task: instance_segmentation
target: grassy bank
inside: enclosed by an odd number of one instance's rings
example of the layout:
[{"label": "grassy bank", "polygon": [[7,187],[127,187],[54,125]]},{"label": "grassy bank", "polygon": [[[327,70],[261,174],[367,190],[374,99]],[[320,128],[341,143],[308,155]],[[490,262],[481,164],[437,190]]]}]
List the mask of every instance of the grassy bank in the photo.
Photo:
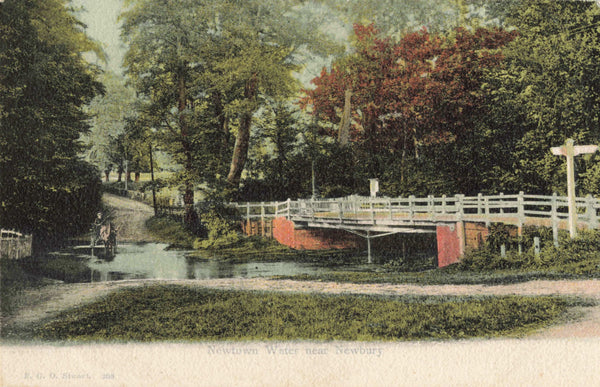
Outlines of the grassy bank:
[{"label": "grassy bank", "polygon": [[169,217],[152,217],[144,224],[152,236],[165,243],[167,243],[173,248],[188,249],[192,249],[196,237],[184,228],[180,221]]},{"label": "grassy bank", "polygon": [[326,266],[363,263],[365,259],[357,255],[356,251],[334,249],[325,251],[295,250],[280,244],[275,240],[258,237],[241,237],[226,246],[211,248],[198,248],[198,243],[194,244],[197,238],[183,227],[179,221],[168,217],[153,217],[146,222],[146,226],[152,235],[161,241],[169,244],[173,248],[192,250],[189,255],[191,258],[204,259],[217,259],[225,261],[239,263],[257,261],[265,262],[282,261],[308,262],[321,264]]},{"label": "grassy bank", "polygon": [[405,272],[401,273],[380,271],[337,271],[315,275],[307,274],[288,276],[277,276],[276,279],[286,279],[302,281],[313,281],[370,284],[384,283],[389,284],[400,284],[407,283],[423,285],[468,284],[476,284],[495,285],[517,283],[535,280],[584,279],[590,276],[574,275],[557,272],[529,271],[508,270],[504,271],[465,271],[454,269],[449,270],[439,269],[420,272]]},{"label": "grassy bank", "polygon": [[83,259],[71,256],[50,255],[41,257],[34,257],[18,260],[0,260],[0,282],[1,310],[3,317],[12,313],[18,301],[18,296],[23,290],[40,287],[60,281],[69,283],[89,281],[91,276],[91,270],[85,263]]},{"label": "grassy bank", "polygon": [[119,291],[108,296],[103,300],[65,313],[52,322],[36,328],[33,332],[34,337],[46,340],[104,341],[221,340],[392,340],[447,339],[512,335],[521,335],[554,321],[564,314],[570,301],[555,297],[466,297],[414,296],[392,297],[353,295],[335,296],[329,295],[268,293],[196,289],[180,286],[152,286]]}]

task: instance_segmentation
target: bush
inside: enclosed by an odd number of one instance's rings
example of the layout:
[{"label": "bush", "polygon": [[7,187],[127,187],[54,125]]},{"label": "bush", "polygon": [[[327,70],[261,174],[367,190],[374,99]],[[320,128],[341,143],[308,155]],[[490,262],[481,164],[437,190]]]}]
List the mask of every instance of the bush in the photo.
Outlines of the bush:
[{"label": "bush", "polygon": [[[462,269],[473,270],[531,269],[539,269],[576,274],[600,275],[600,231],[581,231],[576,239],[570,239],[563,233],[560,238],[558,249],[554,246],[552,238],[552,231],[545,228],[532,229],[528,228],[523,237],[523,252],[520,256],[514,249],[507,252],[506,256],[502,257],[498,252],[497,243],[501,238],[497,237],[492,239],[485,247],[479,250],[467,252],[459,265]],[[534,251],[533,240],[535,236],[539,237],[543,247],[537,256]]]},{"label": "bush", "polygon": [[146,222],[146,226],[152,235],[161,241],[171,244],[169,245],[175,248],[190,249],[193,247],[195,236],[189,231],[185,227],[180,221],[166,216],[162,217],[152,217]]},{"label": "bush", "polygon": [[194,246],[195,249],[203,249],[218,248],[234,244],[239,241],[240,237],[234,225],[227,219],[223,217],[218,213],[213,211],[202,215],[202,222],[208,233],[207,239],[196,239]]}]

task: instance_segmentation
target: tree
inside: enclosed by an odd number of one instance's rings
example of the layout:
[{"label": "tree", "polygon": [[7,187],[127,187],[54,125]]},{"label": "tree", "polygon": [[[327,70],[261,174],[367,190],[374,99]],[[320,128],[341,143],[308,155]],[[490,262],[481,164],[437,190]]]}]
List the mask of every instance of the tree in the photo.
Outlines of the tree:
[{"label": "tree", "polygon": [[285,200],[292,197],[296,197],[300,194],[309,192],[310,168],[310,160],[306,159],[307,149],[307,144],[302,137],[302,133],[307,123],[298,108],[288,101],[274,101],[262,107],[259,113],[255,115],[254,132],[250,146],[249,158],[246,168],[248,172],[247,178],[243,180],[240,195],[245,201],[262,201]]},{"label": "tree", "polygon": [[389,38],[382,37],[373,25],[367,26],[355,25],[356,52],[334,63],[330,71],[324,70],[313,82],[316,87],[311,90],[305,90],[306,96],[302,102],[304,107],[312,105],[320,118],[335,122],[339,121],[347,92],[351,90],[352,122],[351,139],[357,144],[356,151],[361,164],[365,165],[370,177],[382,177],[390,159],[396,159],[395,155],[400,155],[400,180],[403,184],[406,168],[405,161],[409,154],[419,160],[421,150],[436,144],[454,142],[474,128],[470,123],[472,116],[477,115],[485,96],[481,91],[484,69],[498,66],[501,56],[497,49],[513,38],[513,34],[496,28],[480,28],[472,32],[462,27],[454,29],[449,35],[432,34],[425,30],[406,34],[400,41],[396,42]]},{"label": "tree", "polygon": [[23,1],[5,1],[0,7],[0,135],[0,226],[36,233],[36,244],[51,237],[70,235],[86,228],[100,205],[100,183],[97,170],[77,157],[83,149],[78,137],[88,129],[87,116],[81,108],[104,89],[96,80],[97,69],[83,61],[80,52],[91,47],[78,30],[77,24],[62,0],[27,0]]},{"label": "tree", "polygon": [[[550,147],[563,144],[566,138],[574,138],[578,144],[600,142],[600,56],[600,7],[593,2],[563,1],[522,1],[507,10],[507,22],[517,28],[518,37],[504,49],[506,67],[491,70],[487,86],[493,96],[487,123],[487,133],[495,138],[502,138],[502,148],[503,162],[489,176],[490,183],[500,190],[535,192],[539,193],[566,192],[564,172],[564,161],[550,153]],[[593,174],[587,173],[587,168],[593,165],[593,158],[587,157],[578,160],[578,174],[592,178]],[[584,180],[582,187],[589,186]]]},{"label": "tree", "polygon": [[[205,4],[191,1],[140,0],[128,2],[132,7],[123,14],[123,31],[131,46],[126,57],[130,75],[139,91],[147,97],[146,116],[154,118],[154,127],[178,142],[180,146],[171,148],[174,153],[181,153],[187,175],[184,201],[190,211],[193,203],[193,185],[207,179],[217,180],[221,176],[228,182],[231,190],[236,191],[247,159],[253,118],[266,97],[281,98],[291,95],[297,88],[291,71],[299,68],[293,56],[296,51],[309,45],[316,34],[310,27],[300,23],[293,17],[301,1],[286,0],[275,3],[264,0],[239,1],[221,0]],[[219,170],[209,175],[210,170],[202,165],[210,157],[218,159]],[[230,160],[227,171],[221,172],[222,161],[226,154]],[[197,150],[212,150],[209,156]],[[235,135],[235,144],[229,140]]]},{"label": "tree", "polygon": [[[136,97],[133,89],[125,85],[125,79],[111,72],[105,72],[100,78],[106,89],[105,93],[94,98],[87,108],[87,112],[92,117],[90,121],[91,128],[90,132],[82,137],[83,141],[87,148],[86,159],[98,167],[104,173],[107,181],[112,170],[116,169],[119,174],[119,181],[125,155],[120,142],[127,140],[125,125],[128,117],[132,116],[135,112]],[[132,154],[139,145],[131,145]],[[130,161],[132,156],[128,156]]]}]

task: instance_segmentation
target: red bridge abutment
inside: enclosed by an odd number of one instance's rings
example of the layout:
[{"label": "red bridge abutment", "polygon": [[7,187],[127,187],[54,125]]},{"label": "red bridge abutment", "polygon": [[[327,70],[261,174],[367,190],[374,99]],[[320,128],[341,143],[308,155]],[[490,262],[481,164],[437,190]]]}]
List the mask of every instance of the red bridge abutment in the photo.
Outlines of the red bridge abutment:
[{"label": "red bridge abutment", "polygon": [[359,237],[342,230],[324,229],[296,229],[294,222],[283,217],[273,219],[273,237],[280,243],[294,249],[303,250],[319,250],[336,249],[359,248],[364,244]]},{"label": "red bridge abutment", "polygon": [[436,228],[438,251],[438,267],[442,267],[459,262],[467,249],[479,249],[485,242],[489,234],[489,230],[485,223],[471,222],[464,222],[460,221],[453,224],[439,225]]},{"label": "red bridge abutment", "polygon": [[[343,230],[325,229],[298,229],[294,222],[283,217],[272,219],[272,227],[268,227],[272,234],[267,236],[271,236],[280,243],[294,249],[303,250],[319,250],[334,249],[363,248],[365,244],[364,239]],[[484,223],[464,222],[436,225],[438,263],[438,267],[442,267],[459,262],[468,248],[480,248],[487,238],[489,231]]]}]

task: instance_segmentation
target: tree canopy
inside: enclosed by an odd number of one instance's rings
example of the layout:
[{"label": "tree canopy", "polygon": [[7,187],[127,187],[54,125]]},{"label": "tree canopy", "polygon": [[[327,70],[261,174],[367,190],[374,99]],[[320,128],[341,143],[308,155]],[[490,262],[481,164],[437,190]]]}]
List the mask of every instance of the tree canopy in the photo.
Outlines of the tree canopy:
[{"label": "tree canopy", "polygon": [[0,226],[7,228],[15,228],[44,237],[61,233],[68,234],[78,231],[91,220],[99,205],[100,195],[99,181],[96,169],[81,160],[79,156],[83,149],[79,136],[88,130],[87,117],[82,108],[97,94],[103,91],[102,85],[96,81],[97,69],[84,61],[79,53],[95,45],[86,40],[62,0],[27,0],[22,1],[7,1],[0,5],[0,155]]}]

